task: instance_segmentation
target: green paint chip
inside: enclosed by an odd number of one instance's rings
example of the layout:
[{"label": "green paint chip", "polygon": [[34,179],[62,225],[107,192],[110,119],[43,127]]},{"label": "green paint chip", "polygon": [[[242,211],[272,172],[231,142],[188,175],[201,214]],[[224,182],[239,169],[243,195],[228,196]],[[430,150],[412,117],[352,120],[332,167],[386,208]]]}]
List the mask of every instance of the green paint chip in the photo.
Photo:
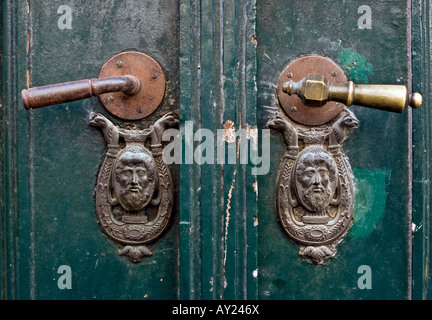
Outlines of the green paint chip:
[{"label": "green paint chip", "polygon": [[390,179],[391,173],[391,169],[353,169],[355,178],[355,201],[353,217],[354,217],[354,223],[351,229],[352,236],[357,239],[366,237],[374,230],[375,226],[383,216],[385,209],[387,195],[386,188],[386,184]]},{"label": "green paint chip", "polygon": [[356,83],[368,83],[368,75],[373,74],[373,67],[371,63],[367,62],[367,60],[359,54],[351,50],[347,49],[342,51],[337,58],[338,61],[345,70],[349,79]]}]

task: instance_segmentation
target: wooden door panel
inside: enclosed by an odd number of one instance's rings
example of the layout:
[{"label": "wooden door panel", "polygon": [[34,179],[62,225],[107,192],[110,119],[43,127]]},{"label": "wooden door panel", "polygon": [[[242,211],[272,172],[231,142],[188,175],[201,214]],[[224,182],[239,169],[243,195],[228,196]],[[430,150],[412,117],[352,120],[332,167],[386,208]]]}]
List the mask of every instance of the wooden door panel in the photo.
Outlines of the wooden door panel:
[{"label": "wooden door panel", "polygon": [[[277,1],[198,1],[143,1],[123,0],[101,1],[13,1],[0,2],[3,30],[0,37],[1,50],[0,151],[2,174],[0,178],[0,241],[1,299],[390,299],[429,298],[430,252],[430,110],[430,24],[431,10],[429,1]],[[224,130],[227,135],[246,129],[248,144],[257,137],[259,153],[263,157],[267,122],[277,108],[276,85],[281,73],[290,62],[305,55],[320,55],[333,60],[344,70],[349,80],[365,84],[403,84],[423,94],[423,108],[396,114],[355,106],[350,107],[361,124],[343,145],[355,175],[354,222],[345,238],[337,247],[337,254],[320,265],[313,265],[299,256],[299,245],[288,238],[276,218],[275,198],[277,178],[285,148],[281,135],[273,129],[270,134],[269,173],[253,174],[254,163],[240,163],[241,137],[224,141],[225,152],[235,150],[236,163],[186,163],[188,147],[182,140],[183,162],[170,166],[175,186],[175,202],[171,224],[161,238],[152,244],[153,255],[136,264],[117,254],[117,246],[99,228],[95,212],[96,180],[105,156],[106,143],[99,129],[89,125],[90,111],[101,112],[118,126],[128,126],[137,122],[122,120],[108,113],[96,98],[27,111],[22,104],[19,92],[24,88],[96,77],[105,61],[125,50],[136,50],[150,55],[161,65],[167,78],[166,94],[162,106],[138,126],[147,127],[168,111],[179,110],[180,132],[186,140],[187,127],[192,123],[194,135],[198,129]],[[203,140],[192,141],[192,153]],[[71,287],[66,286],[69,270]]]},{"label": "wooden door panel", "polygon": [[[36,2],[3,4],[13,13],[9,24],[14,32],[11,51],[17,53],[18,62],[11,65],[11,72],[16,73],[15,83],[10,93],[16,96],[8,101],[8,109],[14,109],[14,125],[25,129],[14,131],[20,144],[17,154],[19,158],[10,160],[17,169],[15,201],[19,202],[14,221],[16,230],[10,229],[8,250],[12,251],[14,270],[21,280],[15,290],[7,290],[9,298],[60,299],[173,299],[178,297],[178,238],[176,218],[178,205],[174,208],[172,224],[160,240],[152,244],[153,254],[137,265],[118,255],[116,243],[107,238],[100,229],[95,214],[95,191],[97,175],[105,156],[106,143],[99,129],[89,126],[90,111],[101,112],[121,127],[135,123],[117,118],[108,113],[97,98],[87,99],[26,112],[19,98],[19,89],[97,77],[102,65],[115,54],[129,50],[140,51],[154,58],[163,68],[167,81],[166,98],[158,110],[138,125],[146,128],[164,113],[177,110],[178,90],[178,5],[164,1],[154,2],[118,1],[75,1],[65,7],[62,1]],[[65,265],[71,269],[72,288],[61,288],[58,282],[65,273],[58,268]],[[178,186],[177,169],[172,167],[174,180]]]},{"label": "wooden door panel", "polygon": [[[360,126],[344,144],[344,149],[349,159],[355,175],[355,196],[354,223],[345,239],[338,245],[337,254],[322,265],[312,265],[300,258],[298,245],[289,240],[276,220],[274,210],[275,183],[284,150],[281,138],[276,132],[272,135],[271,144],[272,152],[270,175],[259,177],[259,189],[269,191],[259,193],[259,298],[266,299],[403,299],[410,296],[410,207],[409,153],[411,149],[410,111],[400,115],[359,107],[352,105],[351,109],[360,121]],[[271,115],[271,108],[275,108],[274,89],[280,74],[289,63],[300,56],[314,54],[330,58],[343,68],[349,79],[357,83],[368,83],[407,84],[410,70],[407,10],[407,3],[389,1],[362,3],[370,8],[372,13],[371,29],[359,27],[363,13],[359,8],[360,4],[344,2],[320,3],[313,6],[309,3],[298,1],[285,2],[273,1],[264,3],[257,2],[258,109],[261,126],[265,126]],[[358,267],[369,266],[372,273],[372,289],[359,289],[358,281],[364,272]]]}]

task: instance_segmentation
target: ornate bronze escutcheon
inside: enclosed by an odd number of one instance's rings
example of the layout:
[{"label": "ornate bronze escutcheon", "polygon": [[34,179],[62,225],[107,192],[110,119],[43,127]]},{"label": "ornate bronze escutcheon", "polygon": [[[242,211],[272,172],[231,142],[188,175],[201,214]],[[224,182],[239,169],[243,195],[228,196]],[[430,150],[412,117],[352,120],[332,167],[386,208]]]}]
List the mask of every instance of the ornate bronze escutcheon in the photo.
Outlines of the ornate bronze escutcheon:
[{"label": "ornate bronze escutcheon", "polygon": [[353,113],[347,109],[343,109],[336,119],[324,125],[307,127],[297,124],[280,113],[268,123],[269,127],[279,130],[282,134],[286,147],[276,184],[276,204],[277,218],[287,235],[301,245],[300,255],[315,263],[322,264],[325,258],[333,257],[336,253],[336,247],[346,234],[353,220],[353,196],[354,182],[351,167],[342,147],[344,141],[352,130],[358,127],[359,123]]},{"label": "ornate bronze escutcheon", "polygon": [[143,130],[119,128],[101,114],[91,113],[89,124],[101,128],[107,144],[107,152],[97,179],[96,190],[96,212],[99,224],[105,234],[122,246],[118,254],[127,256],[132,262],[139,262],[141,258],[153,254],[146,245],[160,236],[167,226],[170,218],[173,204],[173,184],[169,168],[162,159],[162,135],[165,129],[176,124],[178,120],[176,113],[169,113],[165,115],[148,128]]},{"label": "ornate bronze escutcheon", "polygon": [[270,120],[268,126],[279,131],[283,138],[286,148],[280,168],[276,184],[276,212],[278,221],[289,238],[300,245],[299,255],[315,264],[321,264],[328,258],[335,256],[337,246],[343,239],[353,222],[354,194],[354,177],[348,157],[344,154],[343,143],[353,130],[359,126],[359,122],[353,112],[347,108],[352,104],[401,113],[409,105],[413,108],[419,108],[423,98],[417,93],[410,95],[405,86],[379,85],[358,85],[348,82],[342,69],[330,59],[317,56],[305,56],[294,61],[282,72],[278,84],[278,100],[280,107]]}]

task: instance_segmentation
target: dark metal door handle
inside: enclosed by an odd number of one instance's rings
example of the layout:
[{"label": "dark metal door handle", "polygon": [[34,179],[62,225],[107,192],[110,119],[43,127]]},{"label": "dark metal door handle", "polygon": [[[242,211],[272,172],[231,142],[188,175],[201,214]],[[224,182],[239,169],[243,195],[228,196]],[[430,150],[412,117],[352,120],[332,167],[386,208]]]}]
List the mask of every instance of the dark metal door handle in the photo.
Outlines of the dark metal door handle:
[{"label": "dark metal door handle", "polygon": [[145,54],[138,52],[130,51],[118,54],[109,59],[102,67],[97,79],[89,79],[55,84],[22,90],[21,94],[23,103],[26,109],[37,108],[98,96],[101,102],[109,112],[125,120],[138,120],[148,116],[157,109],[164,99],[166,83],[164,72],[160,65],[152,58]]},{"label": "dark metal door handle", "polygon": [[122,92],[132,96],[139,92],[141,88],[141,82],[137,77],[130,75],[126,75],[124,76],[120,76],[98,79],[89,79],[62,83],[38,87],[31,88],[27,90],[25,89],[21,91],[21,95],[23,103],[26,109],[37,108],[74,101],[100,95],[105,93],[116,92]]},{"label": "dark metal door handle", "polygon": [[[169,166],[163,160],[164,146],[162,138],[164,131],[178,123],[178,116],[176,112],[166,113],[151,124],[142,122],[145,128],[138,129],[136,125],[119,126],[99,112],[90,112],[89,124],[101,129],[107,145],[105,157],[99,172],[95,188],[95,209],[97,218],[103,232],[119,246],[118,254],[137,264],[142,258],[153,254],[150,244],[158,239],[170,224],[174,198],[174,185]],[[114,56],[104,64],[97,78],[62,83],[22,90],[22,99],[26,109],[37,108],[97,96],[108,111],[124,120],[139,120],[149,115],[159,107],[164,99],[166,83],[165,76],[160,65],[147,55],[137,52],[124,52]]]}]

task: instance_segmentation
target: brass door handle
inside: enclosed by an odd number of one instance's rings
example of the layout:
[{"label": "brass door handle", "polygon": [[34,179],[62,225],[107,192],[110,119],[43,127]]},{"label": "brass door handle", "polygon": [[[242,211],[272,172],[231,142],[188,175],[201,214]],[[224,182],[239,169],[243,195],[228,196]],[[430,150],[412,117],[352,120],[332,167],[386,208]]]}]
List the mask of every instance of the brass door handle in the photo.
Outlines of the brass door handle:
[{"label": "brass door handle", "polygon": [[149,56],[139,52],[128,51],[118,54],[109,59],[102,67],[97,79],[88,79],[25,89],[21,93],[23,104],[26,109],[37,108],[98,96],[105,108],[113,114],[125,120],[137,120],[148,116],[162,103],[165,94],[166,80],[163,70],[159,64]]},{"label": "brass door handle", "polygon": [[354,104],[395,112],[403,112],[408,105],[415,109],[421,106],[422,96],[417,93],[410,95],[406,87],[398,85],[356,85],[347,79],[344,70],[329,58],[311,55],[298,58],[290,63],[280,75],[277,86],[277,96],[280,108],[270,108],[272,115],[266,126],[280,132],[285,146],[285,151],[282,157],[276,184],[275,201],[277,219],[288,237],[300,246],[299,255],[314,264],[322,264],[324,260],[336,256],[336,247],[346,235],[354,221],[355,195],[355,177],[348,157],[343,150],[344,143],[355,129],[359,127],[360,121],[348,107]]},{"label": "brass door handle", "polygon": [[418,93],[409,94],[406,86],[400,85],[371,85],[355,84],[351,81],[344,84],[332,84],[322,75],[312,74],[308,74],[300,82],[289,81],[282,84],[282,91],[290,95],[297,94],[305,105],[311,107],[322,107],[327,101],[335,101],[340,102],[349,107],[353,104],[393,112],[402,113],[408,105],[413,108],[419,108],[422,103],[422,96]]}]

